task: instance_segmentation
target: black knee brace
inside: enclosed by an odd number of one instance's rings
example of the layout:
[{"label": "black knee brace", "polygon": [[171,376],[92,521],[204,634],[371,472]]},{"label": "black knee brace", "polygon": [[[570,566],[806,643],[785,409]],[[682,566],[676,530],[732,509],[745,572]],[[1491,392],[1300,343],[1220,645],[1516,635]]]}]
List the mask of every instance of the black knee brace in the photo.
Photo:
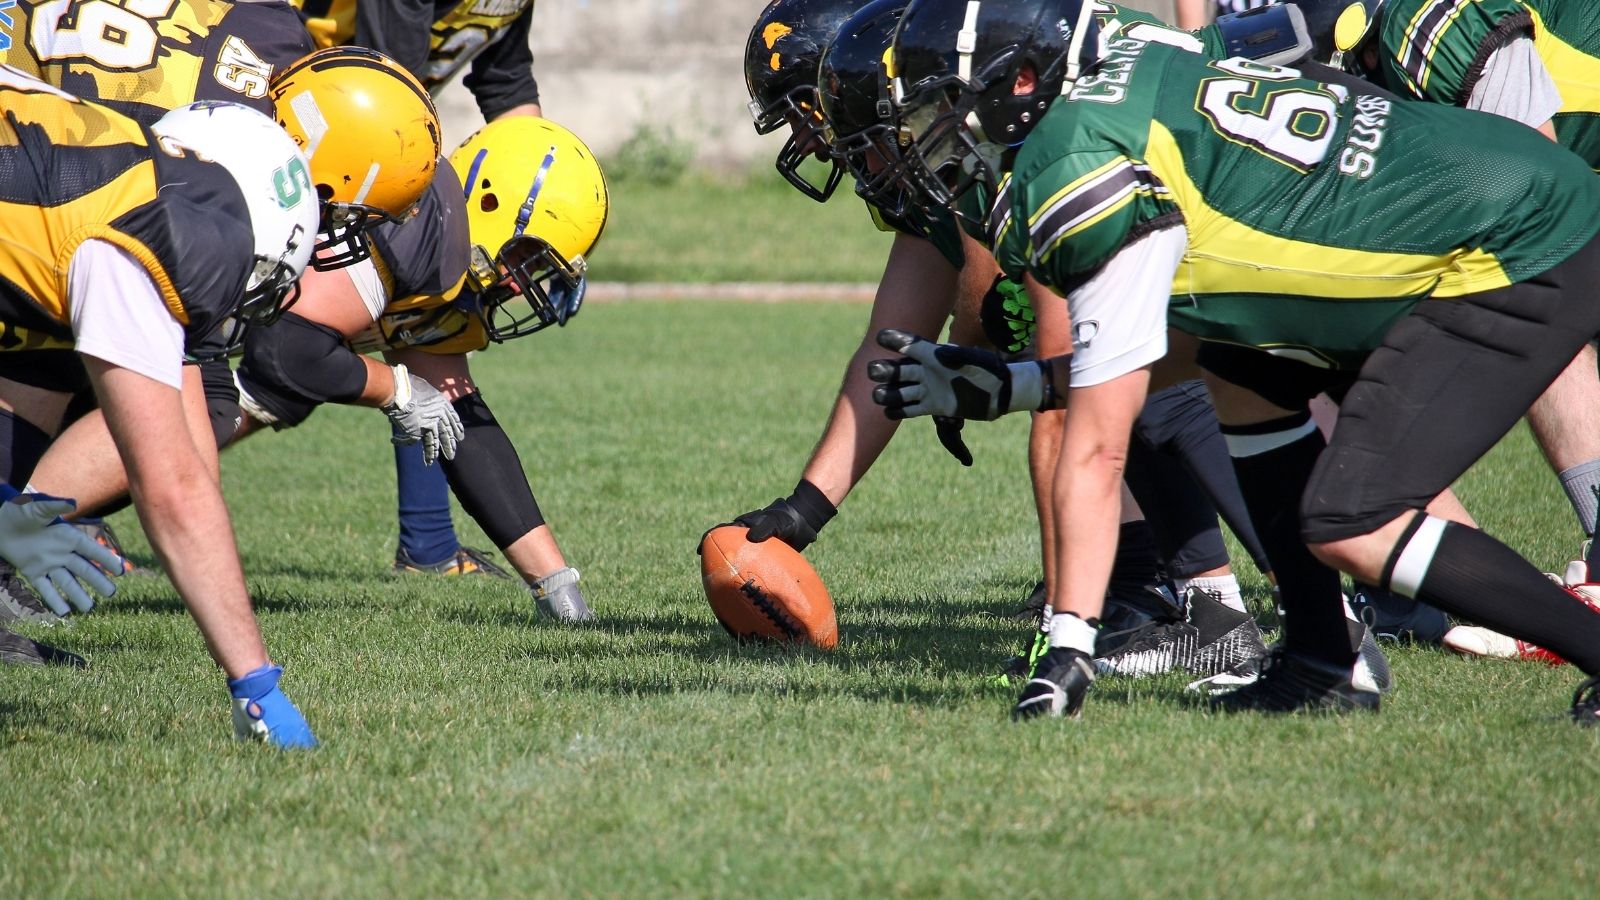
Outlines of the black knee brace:
[{"label": "black knee brace", "polygon": [[466,430],[466,438],[459,444],[454,460],[441,460],[446,477],[457,499],[493,542],[502,550],[545,522],[521,466],[519,455],[479,393],[475,392],[456,400],[453,404]]}]

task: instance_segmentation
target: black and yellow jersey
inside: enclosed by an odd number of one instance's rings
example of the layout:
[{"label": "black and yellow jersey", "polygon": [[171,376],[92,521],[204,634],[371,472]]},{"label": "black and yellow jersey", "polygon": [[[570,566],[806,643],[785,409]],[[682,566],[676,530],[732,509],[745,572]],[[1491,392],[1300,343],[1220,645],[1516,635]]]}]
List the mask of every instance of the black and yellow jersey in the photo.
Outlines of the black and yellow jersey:
[{"label": "black and yellow jersey", "polygon": [[464,191],[452,167],[441,161],[432,183],[419,204],[416,215],[402,223],[386,223],[372,233],[373,261],[390,301],[375,322],[349,342],[359,353],[414,347],[441,354],[468,352],[483,349],[489,343],[482,317],[477,311],[474,294],[462,291],[470,250]]},{"label": "black and yellow jersey", "polygon": [[1169,322],[1200,337],[1267,347],[1300,347],[1338,366],[1362,359],[1391,324],[1423,297],[1451,298],[1529,280],[1567,259],[1600,230],[1600,185],[1581,161],[1523,125],[1495,116],[1433,104],[1404,102],[1238,59],[1212,60],[1157,44],[1117,41],[1095,70],[1055,101],[1016,156],[1006,207],[991,214],[1007,223],[996,256],[1009,274],[1023,269],[1064,294],[1091,277],[1120,249],[1159,229],[1183,225],[1189,242],[1172,287]]},{"label": "black and yellow jersey", "polygon": [[1532,35],[1536,51],[1563,98],[1561,110],[1554,116],[1558,140],[1588,161],[1591,168],[1600,171],[1600,4],[1589,0],[1390,0],[1384,9],[1376,40],[1377,67],[1369,74],[1380,83],[1408,97],[1459,106],[1466,105],[1491,54],[1511,40]]},{"label": "black and yellow jersey", "polygon": [[487,120],[516,105],[539,102],[537,87],[531,73],[532,56],[527,44],[535,0],[396,0],[358,6],[356,0],[290,0],[308,16],[308,24],[319,45],[355,44],[384,53],[412,72],[430,92],[435,92],[470,65],[471,71],[464,82],[474,95]]},{"label": "black and yellow jersey", "polygon": [[27,349],[14,329],[28,329],[28,342],[71,338],[68,272],[73,254],[86,239],[103,240],[124,250],[144,266],[174,317],[194,335],[205,334],[237,305],[251,267],[253,244],[244,198],[230,175],[218,165],[161,150],[146,127],[103,106],[81,100],[0,67],[0,243],[0,349]]},{"label": "black and yellow jersey", "polygon": [[275,70],[316,49],[297,12],[284,2],[238,3],[215,0],[19,0],[4,13],[13,20],[12,41],[0,60],[74,95],[94,100],[148,125],[169,110],[200,100],[235,101],[271,114],[268,83]]}]

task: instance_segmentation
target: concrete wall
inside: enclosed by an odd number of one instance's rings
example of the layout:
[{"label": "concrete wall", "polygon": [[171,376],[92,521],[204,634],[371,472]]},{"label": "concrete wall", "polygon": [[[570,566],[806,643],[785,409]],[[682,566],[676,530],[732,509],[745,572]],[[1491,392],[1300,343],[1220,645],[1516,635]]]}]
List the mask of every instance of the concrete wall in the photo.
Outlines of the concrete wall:
[{"label": "concrete wall", "polygon": [[[754,157],[768,157],[777,150],[778,138],[757,136],[750,125],[742,69],[744,41],[765,0],[537,0],[531,45],[546,114],[581,136],[602,156],[608,155],[640,127],[668,130],[699,143],[699,163],[714,166],[743,165]],[[470,96],[457,82],[439,97],[448,147],[453,147],[483,123]],[[1171,20],[1173,0],[1121,0],[1125,5],[1150,11]]]}]

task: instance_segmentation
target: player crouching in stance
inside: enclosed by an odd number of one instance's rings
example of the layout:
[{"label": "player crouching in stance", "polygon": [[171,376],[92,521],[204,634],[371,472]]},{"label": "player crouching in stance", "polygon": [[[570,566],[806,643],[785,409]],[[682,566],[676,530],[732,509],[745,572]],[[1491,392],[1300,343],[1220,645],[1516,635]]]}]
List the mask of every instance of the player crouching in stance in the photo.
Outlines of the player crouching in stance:
[{"label": "player crouching in stance", "polygon": [[[453,492],[526,582],[541,612],[562,621],[586,621],[593,616],[578,586],[579,573],[567,563],[532,494],[517,453],[471,377],[466,354],[567,321],[580,309],[586,285],[586,259],[599,241],[607,217],[608,195],[603,175],[591,152],[574,134],[548,120],[516,116],[487,125],[454,152],[411,218],[373,231],[373,256],[353,266],[307,279],[301,301],[274,326],[251,333],[238,375],[248,432],[266,423],[280,429],[301,423],[322,401],[382,406],[401,435],[420,436],[428,464],[439,458]],[[392,367],[361,355],[381,351]]]},{"label": "player crouching in stance", "polygon": [[[1167,323],[1209,341],[1284,352],[1328,366],[1364,358],[1326,450],[1305,412],[1270,403],[1274,385],[1242,383],[1213,399],[1244,454],[1275,460],[1270,485],[1259,466],[1239,467],[1250,509],[1284,589],[1285,638],[1257,682],[1217,701],[1222,709],[1378,708],[1378,694],[1355,683],[1336,580],[1314,575],[1319,562],[1560,653],[1591,676],[1575,695],[1571,714],[1587,725],[1600,716],[1600,616],[1491,536],[1426,515],[1422,508],[1496,443],[1586,343],[1600,332],[1600,308],[1586,294],[1600,273],[1600,185],[1580,160],[1519,125],[1445,108],[1401,103],[1241,60],[1212,61],[1157,44],[1118,39],[1097,60],[1093,15],[1079,1],[913,0],[892,48],[902,120],[909,128],[907,177],[933,198],[948,202],[975,183],[1011,173],[1000,263],[1021,273],[1036,305],[1065,300],[1076,332],[1072,356],[1010,367],[901,336],[891,342],[916,359],[879,366],[882,401],[894,409],[992,418],[1015,409],[1067,406],[1056,498],[1058,520],[1051,648],[1015,708],[1016,717],[1077,713],[1093,680],[1089,659],[1115,540],[1116,490],[1132,422],[1150,384],[1150,364],[1165,355]],[[1296,529],[1311,552],[1288,552]]]},{"label": "player crouching in stance", "polygon": [[317,744],[304,718],[278,687],[282,669],[270,661],[251,608],[220,488],[190,430],[179,391],[184,351],[230,320],[254,324],[275,318],[311,253],[318,214],[303,155],[270,119],[235,104],[199,104],[175,110],[147,128],[109,110],[77,99],[8,68],[0,68],[0,154],[9,160],[0,232],[0,321],[72,341],[83,362],[128,475],[136,510],[158,556],[202,632],[212,657],[227,675],[236,734],[289,748]]}]

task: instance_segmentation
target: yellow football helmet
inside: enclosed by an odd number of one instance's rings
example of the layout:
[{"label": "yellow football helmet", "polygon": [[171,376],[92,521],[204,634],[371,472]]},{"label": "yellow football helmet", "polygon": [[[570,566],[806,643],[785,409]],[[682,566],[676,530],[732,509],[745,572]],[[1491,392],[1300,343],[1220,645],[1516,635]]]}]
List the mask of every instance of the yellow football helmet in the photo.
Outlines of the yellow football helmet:
[{"label": "yellow football helmet", "polygon": [[[475,294],[491,340],[500,341],[532,333],[553,324],[562,325],[580,309],[586,286],[587,259],[601,238],[608,215],[608,189],[601,169],[591,150],[572,132],[544,118],[516,116],[490,123],[465,141],[450,157],[450,163],[463,183],[472,251],[466,286]],[[518,296],[529,307],[525,313],[507,308]]]},{"label": "yellow football helmet", "polygon": [[336,47],[314,52],[288,66],[274,78],[269,89],[276,119],[309,157],[312,181],[324,206],[314,269],[333,269],[359,262],[371,255],[366,230],[382,222],[408,218],[432,179],[441,153],[441,134],[437,114],[428,94],[410,73],[382,54],[356,47]]}]

